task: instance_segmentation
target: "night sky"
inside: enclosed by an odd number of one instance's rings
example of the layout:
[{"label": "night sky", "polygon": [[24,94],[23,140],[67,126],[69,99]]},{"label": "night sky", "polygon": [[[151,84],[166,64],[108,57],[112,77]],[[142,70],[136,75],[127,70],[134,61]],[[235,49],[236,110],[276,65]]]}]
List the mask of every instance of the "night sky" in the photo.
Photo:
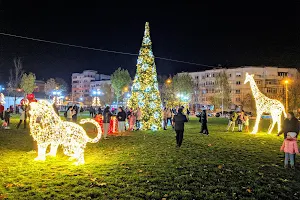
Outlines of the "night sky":
[{"label": "night sky", "polygon": [[[215,66],[219,64],[223,66],[262,65],[292,66],[300,68],[300,26],[297,5],[290,4],[288,8],[283,5],[243,4],[214,4],[192,3],[166,5],[162,4],[155,4],[151,1],[140,1],[136,4],[116,3],[110,5],[101,3],[95,4],[81,2],[77,4],[73,2],[64,3],[53,1],[46,3],[42,1],[8,1],[0,1],[0,32],[91,47],[133,53],[138,53],[142,40],[145,22],[149,20],[154,55],[156,56]],[[62,46],[9,37],[0,35],[0,70],[6,79],[8,78],[7,72],[13,65],[13,57],[21,57],[26,71],[34,72],[38,79],[47,79],[51,77],[62,77],[69,81],[72,72],[80,72],[86,69],[93,69],[105,74],[110,74],[119,67],[128,69],[133,77],[136,67],[136,56],[121,55]],[[166,75],[184,71],[195,71],[207,69],[207,67],[170,62],[156,59],[157,73]]]}]

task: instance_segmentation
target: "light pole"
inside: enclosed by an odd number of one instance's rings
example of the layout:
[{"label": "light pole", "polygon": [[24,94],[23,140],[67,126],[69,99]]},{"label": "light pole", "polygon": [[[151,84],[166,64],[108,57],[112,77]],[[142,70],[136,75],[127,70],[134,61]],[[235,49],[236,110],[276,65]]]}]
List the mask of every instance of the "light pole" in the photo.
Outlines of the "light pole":
[{"label": "light pole", "polygon": [[97,107],[101,106],[100,101],[99,95],[100,96],[101,95],[101,91],[99,90],[95,90],[97,91],[93,91],[93,95],[94,95],[93,99],[92,106]]},{"label": "light pole", "polygon": [[285,87],[285,95],[286,99],[285,97],[286,101],[286,110],[288,113],[288,87],[289,81],[287,80],[284,81]]}]

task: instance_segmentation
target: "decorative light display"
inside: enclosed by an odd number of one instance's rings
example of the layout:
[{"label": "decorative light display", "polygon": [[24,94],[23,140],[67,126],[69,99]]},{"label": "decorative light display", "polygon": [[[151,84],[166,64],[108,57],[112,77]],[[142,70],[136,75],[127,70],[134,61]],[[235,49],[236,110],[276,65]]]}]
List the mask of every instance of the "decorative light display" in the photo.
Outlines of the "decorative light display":
[{"label": "decorative light display", "polygon": [[[118,132],[118,121],[116,116],[112,116],[110,122],[109,131],[108,129],[108,134],[113,134]],[[100,126],[103,133],[103,116],[99,115],[96,115],[95,120]]]},{"label": "decorative light display", "polygon": [[100,99],[99,97],[93,97],[92,106],[97,107],[101,106]]},{"label": "decorative light display", "polygon": [[276,123],[277,123],[278,131],[279,132],[281,128],[281,120],[282,112],[286,118],[287,116],[283,105],[280,101],[266,97],[263,93],[261,93],[256,84],[254,78],[253,79],[254,75],[250,75],[246,72],[246,77],[244,83],[245,84],[249,82],[253,96],[255,100],[257,113],[255,124],[253,129],[252,134],[256,134],[258,131],[258,127],[261,117],[264,112],[266,113],[270,113],[272,118],[272,124],[269,126],[268,133],[271,133]]},{"label": "decorative light display", "polygon": [[1,105],[5,104],[5,97],[3,93],[0,93],[0,104],[3,104]]},{"label": "decorative light display", "polygon": [[37,141],[38,147],[38,155],[35,160],[46,160],[46,150],[49,144],[52,146],[48,155],[52,156],[56,156],[57,149],[60,144],[64,150],[64,154],[76,160],[75,165],[84,164],[84,149],[86,146],[87,142],[94,143],[98,142],[101,138],[102,132],[100,125],[96,121],[92,119],[82,119],[79,124],[92,123],[97,127],[98,133],[95,138],[89,138],[84,129],[80,126],[75,123],[71,122],[63,121],[61,119],[55,112],[52,105],[46,101],[40,100],[42,101],[34,102],[30,103],[30,120],[29,125],[31,134],[35,141]]},{"label": "decorative light display", "polygon": [[132,93],[130,98],[128,101],[128,107],[135,109],[139,106],[142,112],[141,121],[143,125],[141,129],[146,130],[152,129],[153,130],[157,130],[161,128],[162,115],[161,114],[161,101],[160,94],[158,88],[157,76],[153,53],[152,50],[152,45],[150,37],[149,23],[147,21],[145,25],[145,30],[142,44],[137,61],[137,68],[135,77],[133,82],[132,89]]}]

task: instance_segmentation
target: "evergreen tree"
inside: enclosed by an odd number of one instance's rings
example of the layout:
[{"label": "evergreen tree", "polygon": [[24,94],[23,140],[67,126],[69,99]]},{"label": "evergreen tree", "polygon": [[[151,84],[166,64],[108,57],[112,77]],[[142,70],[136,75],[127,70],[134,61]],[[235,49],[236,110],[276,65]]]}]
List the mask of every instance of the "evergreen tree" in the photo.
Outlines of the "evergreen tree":
[{"label": "evergreen tree", "polygon": [[141,129],[146,130],[157,130],[161,128],[162,120],[162,115],[161,100],[158,85],[156,69],[150,36],[149,24],[150,23],[146,22],[144,35],[141,48],[139,54],[137,62],[137,68],[132,87],[132,93],[130,98],[128,101],[128,106],[133,109],[140,108],[142,113],[141,125]]}]

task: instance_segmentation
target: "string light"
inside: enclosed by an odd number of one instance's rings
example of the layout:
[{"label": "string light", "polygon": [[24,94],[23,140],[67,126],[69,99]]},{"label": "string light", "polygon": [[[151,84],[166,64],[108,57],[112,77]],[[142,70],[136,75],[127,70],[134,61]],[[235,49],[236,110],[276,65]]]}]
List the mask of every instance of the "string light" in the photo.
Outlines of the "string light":
[{"label": "string light", "polygon": [[257,113],[256,120],[252,133],[252,134],[256,134],[258,131],[258,127],[261,117],[264,112],[272,114],[271,115],[272,119],[272,123],[269,128],[268,131],[269,135],[271,133],[276,123],[277,123],[278,128],[278,132],[280,131],[281,127],[281,120],[282,112],[286,118],[287,116],[283,105],[280,101],[266,97],[263,93],[261,93],[256,84],[254,78],[253,79],[254,75],[250,75],[246,72],[246,77],[244,83],[245,84],[249,82],[253,96],[255,100]]},{"label": "string light", "polygon": [[48,155],[52,156],[56,156],[58,146],[61,144],[64,150],[64,154],[76,160],[75,165],[84,164],[84,150],[86,146],[87,142],[94,143],[98,142],[100,140],[102,133],[101,127],[99,125],[95,120],[91,119],[82,119],[79,124],[92,123],[97,127],[98,133],[96,137],[92,139],[88,137],[85,130],[77,124],[72,122],[62,121],[60,117],[56,114],[51,104],[46,101],[41,100],[39,101],[30,103],[30,120],[29,125],[31,134],[35,141],[37,141],[38,147],[38,155],[35,160],[46,160],[46,150],[49,144],[52,146]]},{"label": "string light", "polygon": [[0,104],[3,104],[1,105],[5,104],[5,97],[3,93],[0,93]]},{"label": "string light", "polygon": [[152,43],[150,37],[149,23],[146,21],[144,35],[141,48],[139,52],[139,56],[137,60],[137,68],[135,77],[133,82],[132,89],[132,93],[128,102],[128,106],[131,108],[136,109],[139,107],[141,111],[141,130],[151,130],[155,131],[161,128],[162,117],[161,110],[161,101],[160,94],[158,88],[157,76],[153,53],[152,50]]}]

